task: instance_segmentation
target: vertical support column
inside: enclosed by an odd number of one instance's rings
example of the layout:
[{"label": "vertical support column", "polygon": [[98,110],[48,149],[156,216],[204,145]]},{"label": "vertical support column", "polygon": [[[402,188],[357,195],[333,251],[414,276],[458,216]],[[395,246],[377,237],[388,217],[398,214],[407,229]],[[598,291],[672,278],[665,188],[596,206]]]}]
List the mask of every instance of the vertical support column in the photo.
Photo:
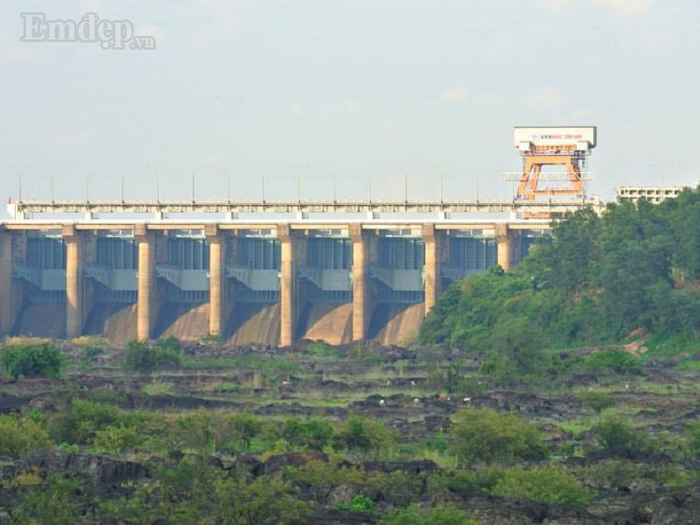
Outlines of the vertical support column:
[{"label": "vertical support column", "polygon": [[280,273],[281,277],[280,288],[280,346],[291,346],[294,342],[295,315],[294,300],[295,277],[294,272],[294,253],[293,236],[289,224],[281,224],[277,226],[277,236],[281,244],[281,266]]},{"label": "vertical support column", "polygon": [[134,235],[138,245],[138,286],[137,309],[137,339],[141,341],[150,339],[154,327],[155,311],[155,241],[151,233],[147,231],[145,225],[136,225],[134,231]]},{"label": "vertical support column", "polygon": [[66,247],[66,338],[71,339],[80,336],[82,332],[84,315],[84,307],[82,293],[82,260],[81,239],[79,233],[75,231],[74,226],[64,226],[62,232],[63,237]]},{"label": "vertical support column", "polygon": [[349,227],[349,233],[353,246],[353,257],[352,276],[353,296],[352,317],[353,321],[352,332],[352,337],[353,341],[361,341],[365,339],[367,335],[367,321],[369,317],[368,307],[370,303],[369,298],[370,293],[368,273],[368,260],[367,240],[362,230],[362,224],[351,224]]},{"label": "vertical support column", "polygon": [[512,255],[512,241],[510,233],[509,233],[507,224],[498,224],[496,227],[497,253],[497,263],[504,271],[508,271],[511,269]]},{"label": "vertical support column", "polygon": [[425,251],[424,285],[425,287],[425,315],[433,308],[441,292],[440,257],[439,234],[436,232],[434,224],[425,224],[422,228],[422,236],[424,241]]},{"label": "vertical support column", "polygon": [[224,331],[223,323],[225,308],[225,286],[224,263],[225,250],[224,247],[224,240],[218,230],[218,226],[214,224],[205,226],[205,233],[209,247],[210,262],[209,275],[209,298],[210,302],[209,333],[216,336],[221,336]]},{"label": "vertical support column", "polygon": [[12,234],[8,232],[2,232],[0,235],[0,334],[7,335],[11,332],[15,322],[17,300],[13,277],[13,259]]}]

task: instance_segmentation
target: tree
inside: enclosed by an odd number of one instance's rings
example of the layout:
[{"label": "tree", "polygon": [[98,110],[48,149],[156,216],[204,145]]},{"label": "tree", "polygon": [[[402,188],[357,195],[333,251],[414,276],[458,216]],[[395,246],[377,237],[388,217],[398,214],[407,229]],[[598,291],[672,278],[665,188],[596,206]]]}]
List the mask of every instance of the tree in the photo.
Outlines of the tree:
[{"label": "tree", "polygon": [[173,525],[216,525],[220,524],[235,525],[286,525],[306,523],[310,514],[310,505],[296,498],[296,490],[292,485],[277,477],[262,476],[254,478],[243,471],[221,471],[210,466],[200,458],[187,458],[174,468],[162,468],[157,471],[153,481],[139,486],[127,497],[102,503],[101,510],[104,515],[132,524],[147,525],[158,522]]},{"label": "tree", "polygon": [[50,448],[51,444],[46,429],[33,420],[26,418],[19,418],[8,416],[0,416],[0,456],[8,456],[19,459],[23,458],[29,453]]},{"label": "tree", "polygon": [[452,453],[456,454],[462,462],[482,462],[487,463],[511,460],[541,460],[546,458],[548,454],[544,444],[544,437],[541,431],[533,425],[512,414],[500,414],[490,409],[474,408],[462,409],[455,416],[455,424],[450,428],[448,446]]},{"label": "tree", "polygon": [[167,338],[160,340],[153,345],[145,341],[133,341],[129,342],[125,351],[125,356],[124,365],[127,369],[144,373],[150,373],[162,368],[175,368],[181,366],[182,362],[182,348],[179,340],[172,336]]},{"label": "tree", "polygon": [[3,347],[1,353],[1,358],[2,364],[9,375],[13,377],[15,381],[21,376],[30,377],[34,377],[55,378],[60,376],[64,363],[63,357],[60,350],[49,343],[43,343],[38,345],[30,345],[8,346]]},{"label": "tree", "polygon": [[499,386],[512,386],[527,380],[533,374],[542,368],[538,366],[542,356],[540,355],[541,343],[540,335],[526,319],[514,317],[507,317],[500,320],[493,330],[491,339],[493,347],[490,358],[482,365],[482,372],[495,380]]},{"label": "tree", "polygon": [[336,446],[350,450],[357,450],[366,452],[372,450],[376,451],[381,448],[391,445],[395,442],[394,436],[387,429],[382,422],[363,417],[350,413],[345,422],[339,429],[334,437],[334,441]]},{"label": "tree", "polygon": [[622,457],[631,458],[638,454],[650,454],[657,451],[657,447],[655,442],[651,437],[634,430],[628,426],[625,422],[618,418],[609,418],[602,421],[598,426],[597,430],[600,437],[600,443],[603,449]]},{"label": "tree", "polygon": [[54,474],[49,476],[43,483],[37,486],[24,488],[20,491],[18,504],[14,505],[11,510],[11,525],[20,525],[52,524],[59,525],[77,525],[89,522],[84,515],[84,509],[88,503],[83,491],[80,490],[80,479],[64,479]]},{"label": "tree", "polygon": [[553,467],[548,467],[540,469],[527,470],[517,467],[506,471],[504,476],[493,489],[493,495],[505,497],[525,497],[536,502],[546,504],[568,504],[585,508],[590,504],[592,497],[592,491],[580,485],[574,476],[561,468]]},{"label": "tree", "polygon": [[598,416],[600,423],[600,415],[602,411],[615,405],[615,400],[607,394],[603,392],[582,392],[577,396],[583,405],[592,409]]},{"label": "tree", "polygon": [[57,442],[84,445],[92,444],[97,432],[106,429],[111,426],[117,426],[126,422],[127,416],[114,406],[77,398],[73,398],[71,409],[55,416],[50,423],[51,434]]}]

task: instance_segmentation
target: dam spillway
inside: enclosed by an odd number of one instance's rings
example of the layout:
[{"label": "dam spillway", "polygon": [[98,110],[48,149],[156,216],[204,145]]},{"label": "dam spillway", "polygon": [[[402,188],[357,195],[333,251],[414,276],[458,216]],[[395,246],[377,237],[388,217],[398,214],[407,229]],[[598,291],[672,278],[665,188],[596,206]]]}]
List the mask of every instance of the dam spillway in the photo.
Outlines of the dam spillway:
[{"label": "dam spillway", "polygon": [[371,339],[390,345],[404,342],[417,332],[422,319],[449,284],[498,264],[507,271],[525,255],[532,243],[551,228],[548,221],[528,220],[500,221],[408,220],[327,221],[297,220],[280,221],[206,220],[41,220],[6,221],[0,224],[0,330],[3,335],[29,335],[57,338],[96,334],[121,344],[132,339],[152,339],[169,335],[192,341],[213,334],[232,344],[256,343],[288,346],[301,339],[323,340],[336,345]]}]

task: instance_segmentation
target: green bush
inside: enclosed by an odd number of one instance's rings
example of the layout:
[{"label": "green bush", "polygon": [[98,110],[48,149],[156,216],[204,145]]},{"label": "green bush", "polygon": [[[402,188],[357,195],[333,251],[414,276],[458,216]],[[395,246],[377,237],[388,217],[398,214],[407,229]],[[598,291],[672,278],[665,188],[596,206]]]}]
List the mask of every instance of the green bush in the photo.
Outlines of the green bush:
[{"label": "green bush", "polygon": [[373,513],[375,509],[375,504],[371,499],[364,495],[360,494],[355,494],[347,504],[336,504],[335,507],[337,510],[353,512]]},{"label": "green bush", "polygon": [[113,519],[100,521],[148,525],[155,523],[166,523],[170,525],[189,525],[197,523],[220,524],[292,525],[310,522],[311,506],[297,498],[297,491],[293,485],[277,477],[263,476],[253,478],[240,471],[223,471],[210,466],[199,458],[190,459],[186,458],[179,465],[156,470],[153,483],[138,485],[133,492],[119,499],[115,498],[102,502],[99,509],[102,516]]},{"label": "green bush", "polygon": [[299,418],[290,417],[285,420],[282,427],[281,437],[291,445],[295,447],[312,450],[321,450],[330,443],[334,432],[334,428],[329,422],[318,419],[310,419],[306,420]]},{"label": "green bush", "polygon": [[691,453],[696,454],[700,454],[700,423],[697,423],[690,426],[687,433],[688,447]]},{"label": "green bush", "polygon": [[548,454],[544,444],[544,437],[541,431],[533,425],[512,414],[500,414],[490,409],[468,408],[462,410],[455,415],[455,423],[450,430],[449,434],[448,449],[463,462],[482,462],[487,463],[499,461],[518,460],[541,460],[546,458]]},{"label": "green bush", "polygon": [[29,453],[50,448],[51,444],[46,429],[35,421],[25,418],[18,418],[7,416],[0,416],[0,456],[9,456],[14,458],[21,459]]},{"label": "green bush", "polygon": [[417,505],[412,505],[404,509],[392,513],[380,520],[380,525],[479,525],[479,521],[470,518],[466,512],[452,504],[442,505],[429,509],[425,509]]},{"label": "green bush", "polygon": [[245,451],[249,450],[254,439],[258,438],[270,444],[275,442],[280,437],[272,423],[252,414],[243,413],[239,414],[232,414],[221,411],[199,410],[178,416],[170,432],[173,446],[189,448],[202,452],[212,452],[224,449],[228,450]]},{"label": "green bush", "polygon": [[601,412],[606,409],[614,406],[615,400],[607,394],[602,392],[582,392],[577,395],[578,399],[584,406],[592,409],[600,417]]},{"label": "green bush", "polygon": [[19,376],[52,378],[59,377],[64,363],[63,357],[59,349],[49,343],[41,343],[43,344],[31,345],[5,346],[1,352],[1,358],[2,364],[8,374],[17,380]]},{"label": "green bush", "polygon": [[285,474],[288,479],[300,487],[319,504],[323,504],[333,488],[345,484],[350,484],[366,486],[373,486],[377,484],[377,478],[359,467],[351,465],[337,457],[330,457],[328,461],[317,459],[310,459],[303,465],[296,467],[285,467]]},{"label": "green bush", "polygon": [[398,470],[393,472],[385,474],[379,479],[380,489],[386,502],[398,507],[403,507],[408,505],[417,499],[424,490],[424,476],[408,473],[401,470]]},{"label": "green bush", "polygon": [[145,443],[146,437],[138,427],[121,425],[117,426],[111,426],[95,431],[93,443],[96,448],[105,452],[115,454],[120,454],[139,447]]},{"label": "green bush", "polygon": [[11,519],[10,523],[14,525],[34,525],[39,524],[72,525],[86,523],[84,515],[84,509],[87,505],[86,491],[80,489],[81,482],[80,478],[64,479],[59,474],[49,474],[46,480],[38,486],[24,488],[18,494],[18,501],[10,510]]},{"label": "green bush", "polygon": [[592,465],[586,468],[584,472],[585,479],[588,484],[602,490],[609,491],[616,489],[618,487],[629,487],[634,480],[642,473],[642,467],[639,465],[627,460],[613,460]]},{"label": "green bush", "polygon": [[355,415],[351,413],[347,417],[346,421],[340,427],[334,437],[334,443],[338,448],[350,450],[357,450],[366,452],[372,450],[377,451],[382,448],[395,444],[395,439],[393,435],[385,426],[382,422]]},{"label": "green bush", "polygon": [[609,418],[604,420],[598,425],[597,430],[600,437],[600,443],[603,449],[622,457],[632,457],[638,454],[652,454],[658,451],[657,443],[652,437],[643,434],[630,428],[627,424],[618,418]]},{"label": "green bush", "polygon": [[431,485],[434,490],[444,493],[454,493],[466,498],[481,494],[489,494],[502,478],[504,474],[503,470],[499,468],[493,468],[488,470],[473,470],[459,469],[451,471],[442,471],[438,473],[431,478]]},{"label": "green bush", "polygon": [[97,432],[112,426],[117,426],[121,423],[126,423],[127,417],[117,407],[110,405],[74,398],[72,404],[71,409],[57,415],[50,423],[50,433],[58,443],[86,445],[92,444]]},{"label": "green bush", "polygon": [[493,489],[493,495],[507,497],[524,497],[536,502],[546,504],[568,504],[585,508],[590,504],[593,496],[592,491],[579,484],[575,477],[563,469],[552,467],[530,470],[524,470],[519,467],[505,471],[503,477]]},{"label": "green bush", "polygon": [[151,373],[158,369],[171,368],[176,368],[182,366],[182,348],[178,339],[172,336],[161,340],[153,344],[143,341],[132,341],[128,343],[125,353],[125,358],[124,365],[126,369],[146,373]]},{"label": "green bush", "polygon": [[593,353],[586,357],[584,364],[585,368],[592,373],[597,374],[613,373],[622,375],[627,374],[638,374],[641,370],[638,358],[620,349],[611,349],[609,350],[600,350]]}]

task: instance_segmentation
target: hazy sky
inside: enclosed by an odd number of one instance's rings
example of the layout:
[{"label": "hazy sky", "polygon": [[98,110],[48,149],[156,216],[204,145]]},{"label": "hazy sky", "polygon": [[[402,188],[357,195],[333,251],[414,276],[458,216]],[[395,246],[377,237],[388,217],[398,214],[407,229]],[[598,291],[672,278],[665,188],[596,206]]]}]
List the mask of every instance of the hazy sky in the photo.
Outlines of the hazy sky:
[{"label": "hazy sky", "polygon": [[[589,185],[591,193],[610,198],[619,182],[646,184],[697,184],[699,174],[697,125],[700,120],[700,2],[688,0],[316,0],[310,1],[232,0],[66,1],[0,0],[0,199],[16,196],[21,172],[24,197],[48,198],[53,176],[56,198],[84,198],[89,175],[91,197],[119,198],[121,176],[126,180],[126,198],[154,198],[158,172],[162,198],[190,198],[192,173],[196,175],[196,196],[203,198],[224,197],[229,176],[232,198],[258,198],[264,173],[268,198],[295,198],[298,174],[303,198],[330,198],[335,178],[338,198],[365,197],[370,175],[373,198],[402,198],[404,173],[409,180],[409,197],[437,197],[439,175],[443,173],[445,198],[473,198],[478,180],[479,196],[509,198],[512,184],[503,181],[502,173],[520,169],[521,161],[511,142],[513,125],[597,125],[599,142],[589,164],[599,177]],[[79,19],[91,11],[103,19],[130,19],[138,35],[155,36],[157,50],[103,50],[98,43],[20,42],[25,24],[19,13],[44,11],[47,19]]]}]

